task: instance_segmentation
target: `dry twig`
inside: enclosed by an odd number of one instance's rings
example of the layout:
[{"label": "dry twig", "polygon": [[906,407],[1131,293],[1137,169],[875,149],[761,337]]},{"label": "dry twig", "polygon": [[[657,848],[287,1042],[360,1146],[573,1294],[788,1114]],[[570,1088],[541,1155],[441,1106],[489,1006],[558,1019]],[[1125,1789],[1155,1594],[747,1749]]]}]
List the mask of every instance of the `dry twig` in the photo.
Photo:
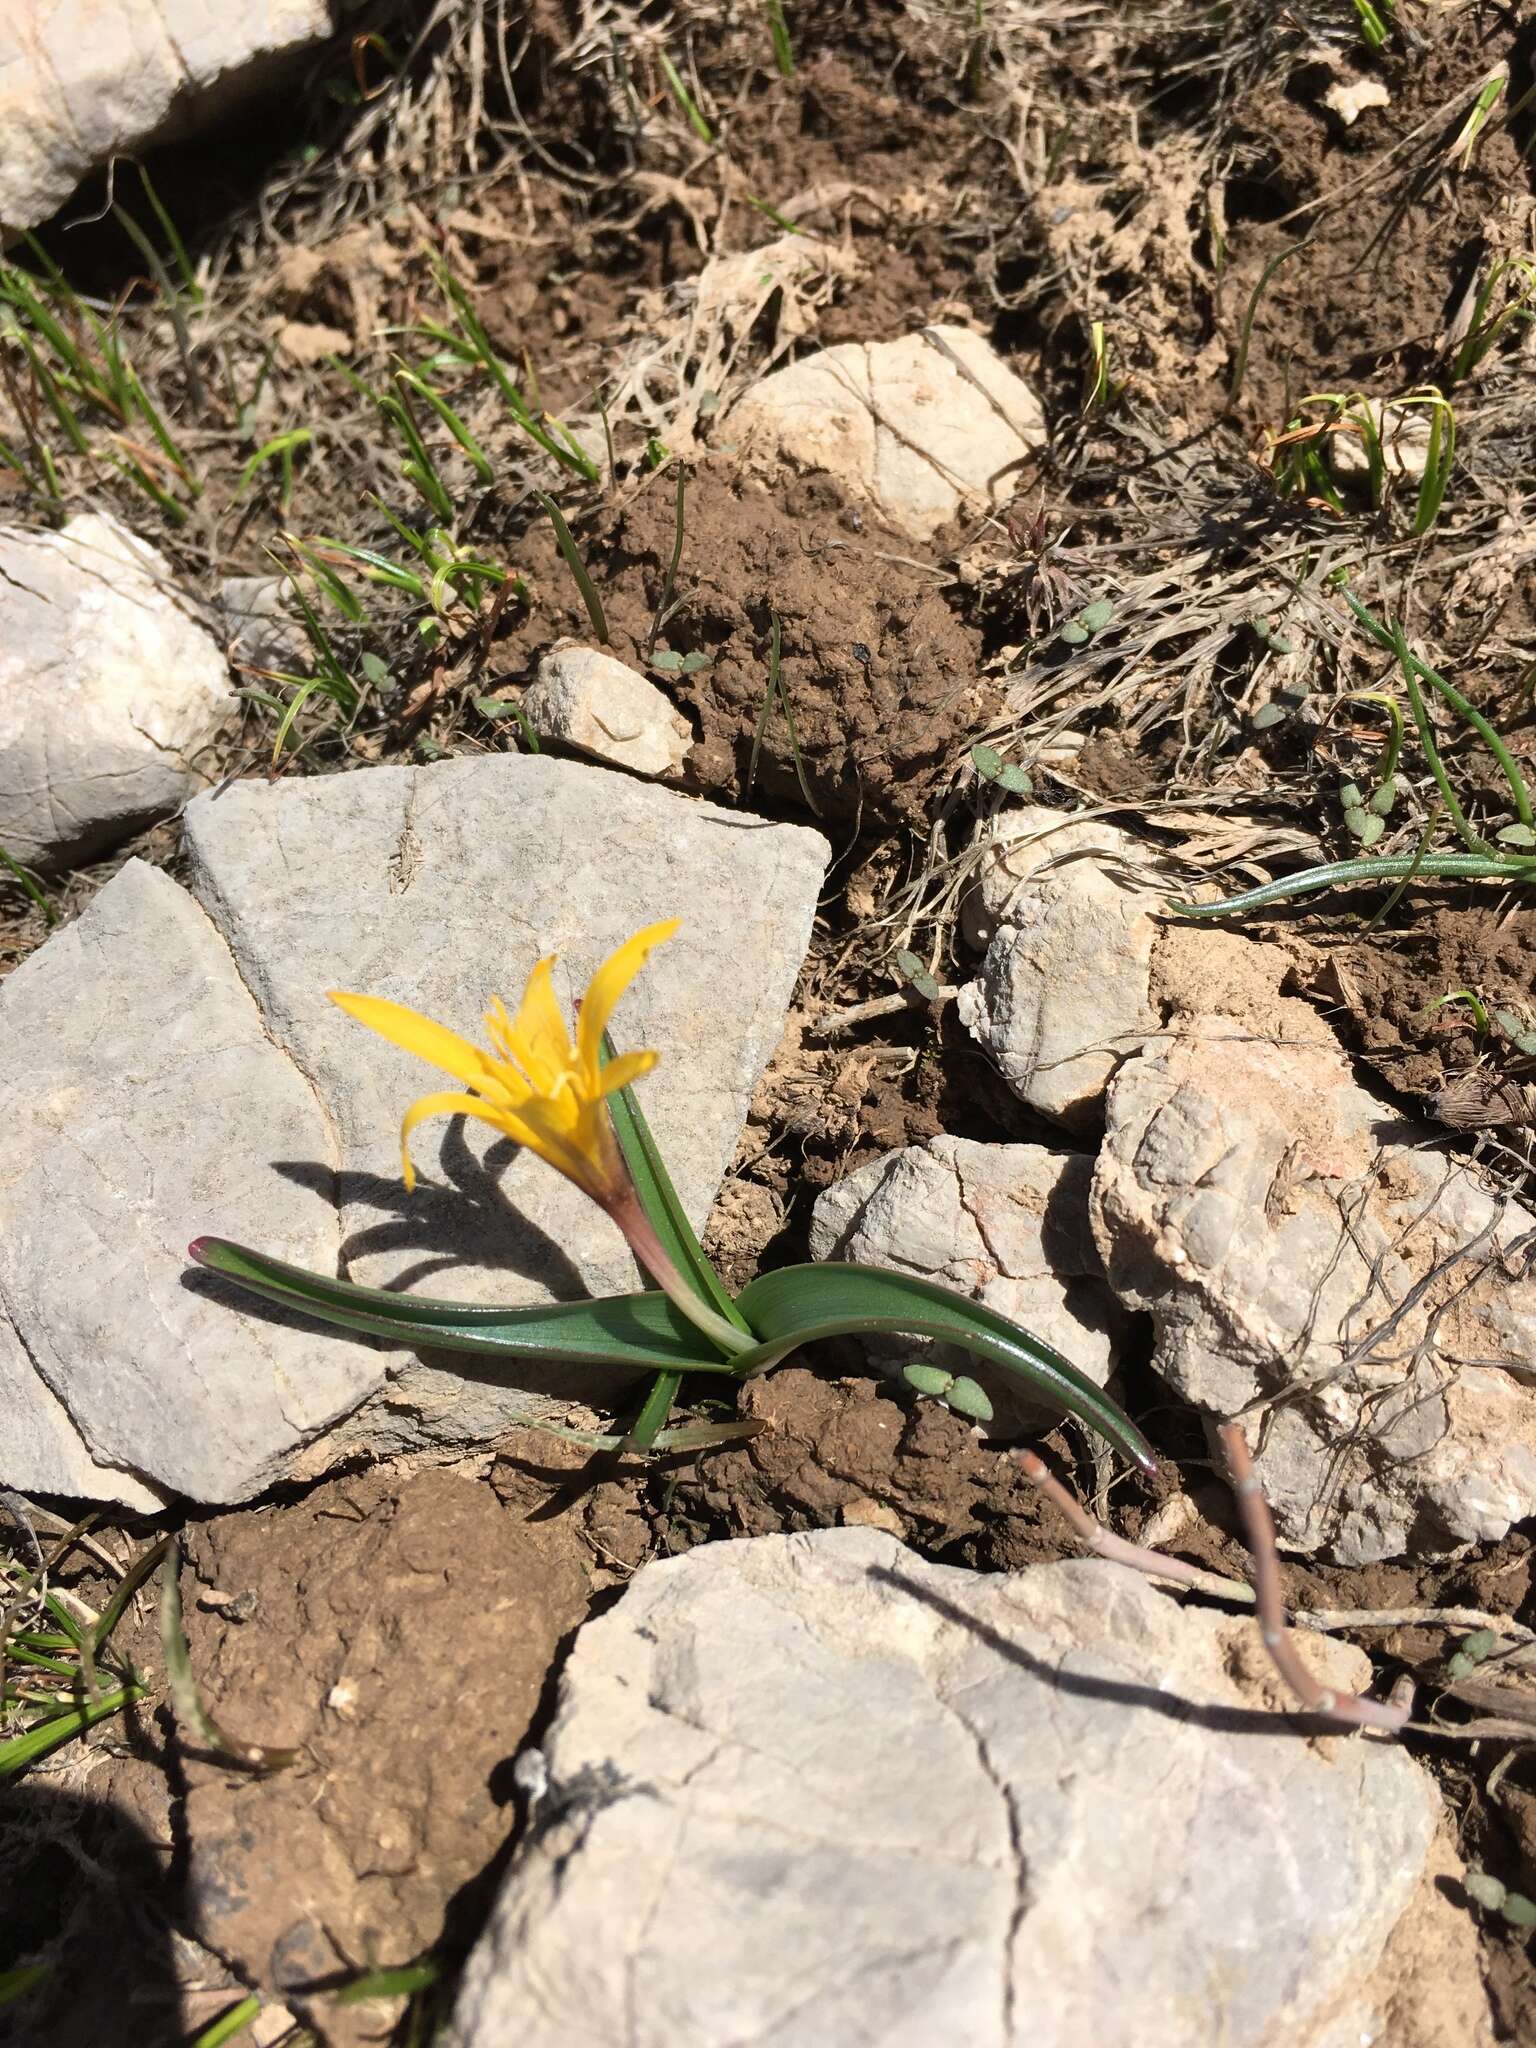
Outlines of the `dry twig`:
[{"label": "dry twig", "polygon": [[1279,1675],[1306,1709],[1342,1723],[1398,1731],[1408,1723],[1410,1708],[1334,1691],[1318,1684],[1297,1652],[1286,1626],[1272,1516],[1253,1466],[1246,1438],[1239,1423],[1226,1423],[1220,1433],[1253,1562],[1254,1591],[1262,1638]]}]

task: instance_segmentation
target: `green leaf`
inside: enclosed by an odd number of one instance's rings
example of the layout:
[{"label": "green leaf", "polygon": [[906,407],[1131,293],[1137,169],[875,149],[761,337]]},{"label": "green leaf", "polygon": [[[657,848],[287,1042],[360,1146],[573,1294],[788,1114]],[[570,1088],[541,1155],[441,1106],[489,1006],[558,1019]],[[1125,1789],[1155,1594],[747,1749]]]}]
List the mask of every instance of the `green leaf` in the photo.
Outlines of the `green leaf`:
[{"label": "green leaf", "polygon": [[680,672],[683,667],[684,657],[681,652],[664,649],[653,654],[650,665],[655,670],[662,673],[671,673]]},{"label": "green leaf", "polygon": [[140,1684],[130,1684],[93,1702],[83,1702],[0,1744],[0,1781],[14,1776],[59,1746],[146,1696],[147,1688]]},{"label": "green leaf", "polygon": [[1018,1378],[1036,1395],[1075,1416],[1100,1433],[1145,1471],[1154,1471],[1157,1463],[1144,1437],[1108,1396],[1049,1346],[993,1310],[934,1283],[872,1267],[827,1263],[783,1268],[758,1277],[738,1298],[738,1308],[761,1341],[756,1351],[740,1354],[734,1365],[743,1377],[763,1370],[803,1344],[839,1334],[891,1334],[933,1338],[958,1345]]},{"label": "green leaf", "polygon": [[1062,626],[1057,637],[1063,642],[1071,646],[1078,646],[1086,644],[1092,636],[1088,628],[1079,622],[1073,621]]},{"label": "green leaf", "polygon": [[[1398,785],[1395,777],[1388,777],[1373,792],[1368,801],[1368,808],[1380,818],[1388,817],[1396,802],[1398,794]],[[1529,843],[1536,844],[1536,837]]]},{"label": "green leaf", "polygon": [[1472,1868],[1467,1870],[1463,1879],[1463,1886],[1469,1896],[1478,1904],[1488,1910],[1500,1910],[1508,1893],[1501,1881],[1480,1869]]},{"label": "green leaf", "polygon": [[1116,607],[1111,600],[1098,600],[1087,607],[1079,614],[1077,622],[1091,635],[1101,631],[1113,619]]},{"label": "green leaf", "polygon": [[1536,847],[1536,832],[1529,826],[1522,823],[1515,823],[1500,829],[1495,835],[1496,841],[1500,844],[1523,848]]},{"label": "green leaf", "polygon": [[942,1399],[948,1392],[953,1383],[954,1375],[941,1368],[912,1362],[903,1368],[902,1378],[917,1392],[931,1397]]},{"label": "green leaf", "polygon": [[[646,1214],[669,1256],[703,1301],[744,1333],[754,1334],[707,1259],[681,1203],[632,1088],[624,1088],[608,1100],[622,1152]],[[603,1034],[602,1061],[607,1064],[616,1056],[610,1035]],[[718,1368],[721,1354],[711,1350],[710,1356]],[[703,1342],[695,1331],[693,1343]]]},{"label": "green leaf", "polygon": [[970,759],[978,774],[987,781],[997,781],[1001,776],[1004,764],[1003,758],[996,748],[984,743],[977,743],[970,748]]},{"label": "green leaf", "polygon": [[1339,794],[1341,804],[1346,812],[1363,808],[1363,795],[1358,785],[1351,781],[1342,785]]},{"label": "green leaf", "polygon": [[376,688],[385,689],[392,685],[393,678],[388,665],[376,654],[370,651],[364,651],[359,658],[359,666],[366,679]]},{"label": "green leaf", "polygon": [[727,1371],[722,1355],[657,1291],[527,1308],[454,1303],[336,1281],[217,1238],[201,1238],[188,1249],[195,1262],[272,1301],[340,1327],[383,1337],[398,1344],[488,1356],[597,1362],[628,1372],[650,1370]]},{"label": "green leaf", "polygon": [[1251,720],[1252,730],[1259,731],[1268,730],[1284,721],[1290,714],[1290,706],[1271,701],[1255,711]]},{"label": "green leaf", "polygon": [[936,1001],[941,993],[940,985],[918,956],[909,950],[903,948],[895,955],[895,965],[907,982],[919,996],[928,1001]]},{"label": "green leaf", "polygon": [[994,1419],[993,1405],[982,1387],[973,1379],[967,1376],[956,1376],[944,1397],[954,1412],[987,1424]]}]

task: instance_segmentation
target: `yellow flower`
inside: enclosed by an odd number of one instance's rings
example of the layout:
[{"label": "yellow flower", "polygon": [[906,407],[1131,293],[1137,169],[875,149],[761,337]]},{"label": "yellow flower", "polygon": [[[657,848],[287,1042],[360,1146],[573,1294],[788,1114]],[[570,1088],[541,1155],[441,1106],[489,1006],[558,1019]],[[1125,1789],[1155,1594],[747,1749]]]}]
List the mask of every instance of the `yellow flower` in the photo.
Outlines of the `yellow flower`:
[{"label": "yellow flower", "polygon": [[553,956],[540,960],[531,974],[514,1020],[497,997],[484,1020],[494,1052],[484,1051],[451,1030],[402,1005],[375,997],[332,991],[329,999],[382,1037],[449,1073],[472,1093],[432,1093],[414,1102],[402,1121],[402,1166],[408,1192],[416,1181],[408,1142],[419,1123],[435,1115],[465,1115],[490,1124],[546,1161],[607,1208],[623,1200],[630,1188],[605,1098],[651,1070],[659,1057],[653,1051],[628,1052],[603,1067],[600,1055],[602,1038],[616,1005],[654,947],[679,930],[679,919],[649,925],[621,946],[598,968],[580,1005],[575,1042],[571,1038],[552,986]]}]

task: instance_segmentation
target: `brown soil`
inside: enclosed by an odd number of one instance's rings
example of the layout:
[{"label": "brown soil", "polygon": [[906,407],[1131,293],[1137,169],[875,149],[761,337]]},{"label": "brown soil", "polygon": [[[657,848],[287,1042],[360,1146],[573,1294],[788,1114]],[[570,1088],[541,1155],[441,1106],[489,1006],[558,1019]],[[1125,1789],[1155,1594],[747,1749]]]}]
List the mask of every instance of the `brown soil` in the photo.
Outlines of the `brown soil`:
[{"label": "brown soil", "polygon": [[1531,965],[1536,956],[1536,913],[1515,902],[1500,903],[1496,891],[1486,885],[1451,902],[1420,898],[1408,918],[1377,937],[1342,941],[1331,950],[1328,964],[1368,1061],[1393,1088],[1423,1098],[1450,1123],[1471,1118],[1482,1101],[1484,1123],[1518,1126],[1531,1120],[1519,1101],[1534,1066],[1500,1026],[1484,1036],[1465,1001],[1433,1008],[1446,993],[1465,989],[1476,993],[1491,1014],[1503,1009],[1517,1018],[1520,1033],[1536,1027]]},{"label": "brown soil", "polygon": [[[718,457],[695,472],[686,489],[683,555],[656,650],[707,663],[684,678],[660,669],[652,675],[690,718],[699,740],[684,769],[685,784],[715,798],[762,801],[844,832],[894,823],[920,828],[928,815],[938,775],[983,719],[991,693],[978,679],[979,638],[945,602],[942,578],[907,561],[903,543],[848,507],[831,479],[810,479],[782,494],[740,479],[726,459]],[[676,498],[670,477],[659,477],[579,538],[601,596],[613,653],[644,668],[676,538]],[[508,549],[537,591],[538,602],[496,646],[498,678],[531,680],[538,656],[562,633],[590,640],[591,624],[547,527],[534,526]],[[781,686],[789,705],[766,707],[773,617],[781,624]]]}]

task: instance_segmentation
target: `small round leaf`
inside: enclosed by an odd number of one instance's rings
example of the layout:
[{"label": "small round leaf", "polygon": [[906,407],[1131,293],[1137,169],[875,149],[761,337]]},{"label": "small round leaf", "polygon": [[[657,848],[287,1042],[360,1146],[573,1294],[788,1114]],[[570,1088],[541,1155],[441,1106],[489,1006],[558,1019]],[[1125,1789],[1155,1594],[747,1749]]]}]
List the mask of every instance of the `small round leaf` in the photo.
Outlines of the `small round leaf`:
[{"label": "small round leaf", "polygon": [[991,1422],[994,1414],[992,1403],[982,1387],[968,1376],[957,1376],[952,1381],[945,1397],[950,1408],[956,1412],[980,1422]]},{"label": "small round leaf", "polygon": [[1475,1903],[1489,1910],[1496,1911],[1503,1907],[1508,1895],[1506,1888],[1501,1881],[1480,1869],[1468,1868],[1463,1880],[1464,1888]]},{"label": "small round leaf", "polygon": [[918,1364],[909,1364],[903,1368],[902,1377],[917,1393],[943,1398],[949,1394],[954,1384],[953,1376],[940,1368]]}]

